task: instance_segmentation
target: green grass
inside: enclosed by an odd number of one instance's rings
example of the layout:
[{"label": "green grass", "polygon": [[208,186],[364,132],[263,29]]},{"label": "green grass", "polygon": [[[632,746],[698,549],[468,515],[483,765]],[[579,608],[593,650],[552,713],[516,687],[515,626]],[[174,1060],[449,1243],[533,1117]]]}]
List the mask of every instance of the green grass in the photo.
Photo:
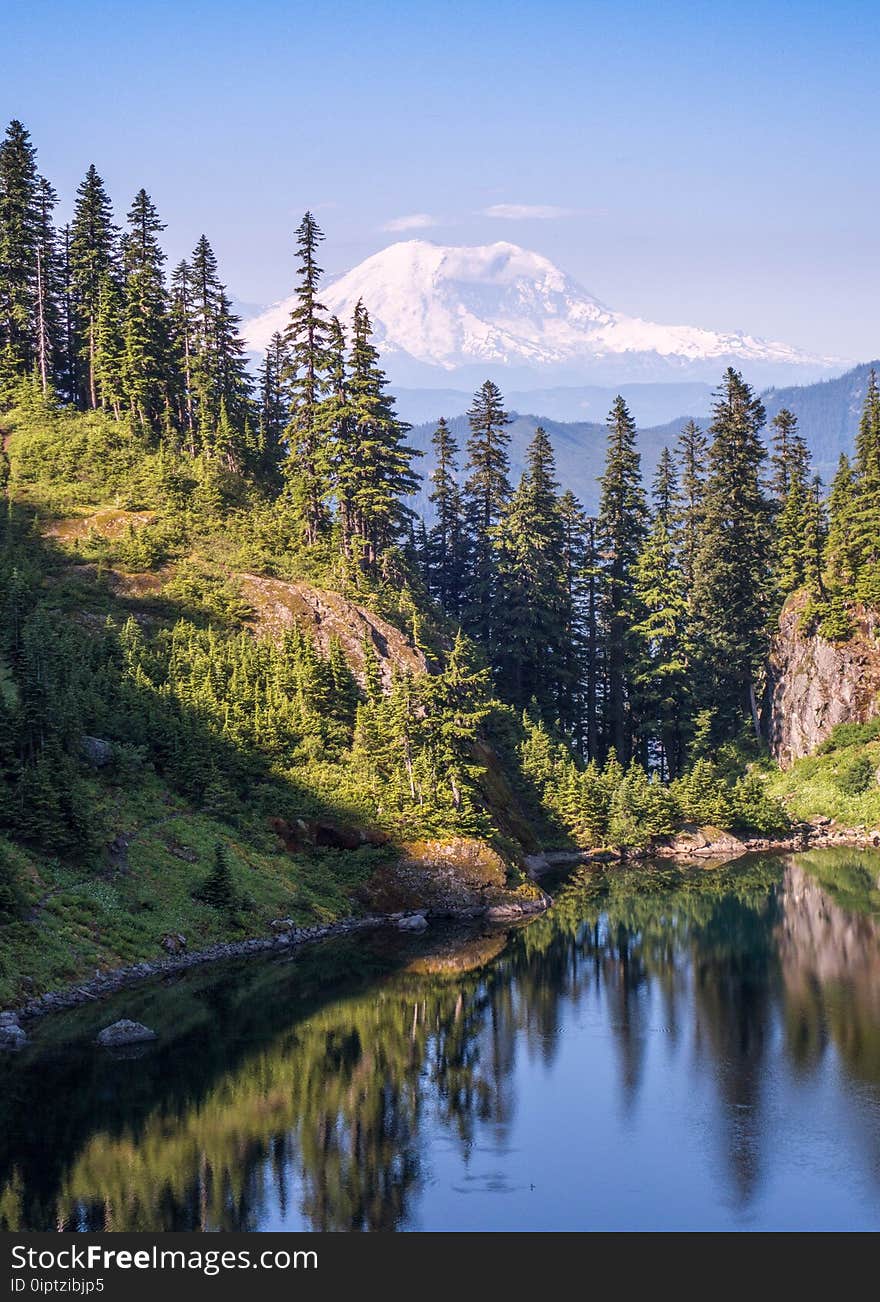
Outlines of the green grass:
[{"label": "green grass", "polygon": [[[799,760],[787,771],[774,770],[768,781],[768,791],[782,800],[795,819],[807,819],[814,816],[827,816],[846,827],[870,829],[880,827],[880,788],[876,776],[880,766],[880,740],[858,741],[858,737],[877,733],[874,725],[844,725],[845,730],[837,740],[838,729],[816,754]],[[865,790],[858,794],[850,794],[854,769],[857,763],[873,774]]]},{"label": "green grass", "polygon": [[[294,855],[282,850],[273,833],[259,822],[236,828],[189,807],[150,775],[135,787],[119,787],[92,780],[94,801],[110,837],[122,831],[131,839],[125,860],[103,848],[84,864],[64,863],[0,839],[0,850],[14,860],[29,896],[26,918],[0,926],[0,1006],[91,976],[97,971],[163,956],[160,940],[168,932],[183,932],[192,951],[220,942],[268,933],[270,919],[290,916],[302,925],[333,921],[354,912],[351,893],[392,851],[367,846],[355,851],[316,849]],[[192,898],[210,870],[218,840],[229,846],[237,888],[249,905],[231,916]]]}]

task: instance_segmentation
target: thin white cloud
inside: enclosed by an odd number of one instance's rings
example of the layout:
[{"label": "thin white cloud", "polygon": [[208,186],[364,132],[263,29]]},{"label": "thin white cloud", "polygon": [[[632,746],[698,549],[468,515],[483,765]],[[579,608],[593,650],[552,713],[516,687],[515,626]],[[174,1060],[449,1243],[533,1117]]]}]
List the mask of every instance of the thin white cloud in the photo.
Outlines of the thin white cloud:
[{"label": "thin white cloud", "polygon": [[437,219],[429,214],[425,213],[416,213],[398,217],[390,220],[383,225],[381,229],[388,232],[403,232],[411,230],[424,229],[438,224]]},{"label": "thin white cloud", "polygon": [[483,209],[481,215],[506,220],[519,220],[528,219],[551,220],[577,216],[580,210],[551,205],[535,205],[512,203],[498,203]]}]

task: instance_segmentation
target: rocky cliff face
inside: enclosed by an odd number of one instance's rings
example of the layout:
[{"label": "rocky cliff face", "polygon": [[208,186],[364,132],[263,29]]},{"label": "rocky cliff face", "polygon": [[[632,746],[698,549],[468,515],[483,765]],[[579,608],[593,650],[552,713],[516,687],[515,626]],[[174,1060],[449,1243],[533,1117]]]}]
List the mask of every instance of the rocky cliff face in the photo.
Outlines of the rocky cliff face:
[{"label": "rocky cliff face", "polygon": [[773,641],[770,659],[771,695],[768,737],[773,755],[784,768],[813,751],[839,722],[863,722],[880,713],[880,620],[876,613],[857,608],[854,615],[855,634],[846,642],[830,642],[817,635],[804,632],[799,628],[805,601],[803,594],[794,594],[781,611],[779,631]]},{"label": "rocky cliff face", "polygon": [[383,686],[389,690],[395,670],[418,675],[427,672],[426,658],[400,631],[376,614],[334,592],[318,589],[304,582],[290,582],[247,574],[240,576],[241,592],[255,613],[249,623],[262,635],[280,637],[286,629],[297,626],[311,636],[326,656],[333,640],[338,641],[356,677],[364,683],[364,640],[371,644],[376,655]]}]

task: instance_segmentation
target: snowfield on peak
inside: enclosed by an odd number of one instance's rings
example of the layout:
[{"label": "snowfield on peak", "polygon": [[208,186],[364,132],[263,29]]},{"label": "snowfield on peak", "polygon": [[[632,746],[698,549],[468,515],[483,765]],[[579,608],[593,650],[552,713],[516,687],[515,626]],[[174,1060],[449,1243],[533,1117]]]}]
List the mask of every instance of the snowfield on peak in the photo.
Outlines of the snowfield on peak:
[{"label": "snowfield on peak", "polygon": [[[713,374],[717,378],[725,365],[736,364],[761,373],[761,378],[826,375],[845,366],[836,359],[811,356],[788,345],[737,332],[724,333],[692,326],[660,325],[614,311],[594,297],[546,257],[504,241],[477,247],[443,246],[415,238],[387,246],[326,286],[320,295],[328,310],[346,324],[360,298],[373,319],[377,342],[392,378],[408,383],[413,376],[492,368],[579,379],[604,374],[634,378],[681,379],[682,375]],[[250,349],[262,352],[274,331],[285,329],[294,299],[287,297],[246,323],[244,331]]]}]

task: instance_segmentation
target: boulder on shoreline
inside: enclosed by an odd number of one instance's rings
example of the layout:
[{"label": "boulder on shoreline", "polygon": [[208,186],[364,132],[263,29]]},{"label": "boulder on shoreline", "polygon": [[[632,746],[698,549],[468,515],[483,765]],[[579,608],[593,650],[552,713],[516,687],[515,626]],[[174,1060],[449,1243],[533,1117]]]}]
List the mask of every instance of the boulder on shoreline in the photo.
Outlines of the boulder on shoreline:
[{"label": "boulder on shoreline", "polygon": [[15,1022],[5,1022],[0,1027],[0,1051],[17,1051],[25,1047],[28,1041],[27,1033]]}]

